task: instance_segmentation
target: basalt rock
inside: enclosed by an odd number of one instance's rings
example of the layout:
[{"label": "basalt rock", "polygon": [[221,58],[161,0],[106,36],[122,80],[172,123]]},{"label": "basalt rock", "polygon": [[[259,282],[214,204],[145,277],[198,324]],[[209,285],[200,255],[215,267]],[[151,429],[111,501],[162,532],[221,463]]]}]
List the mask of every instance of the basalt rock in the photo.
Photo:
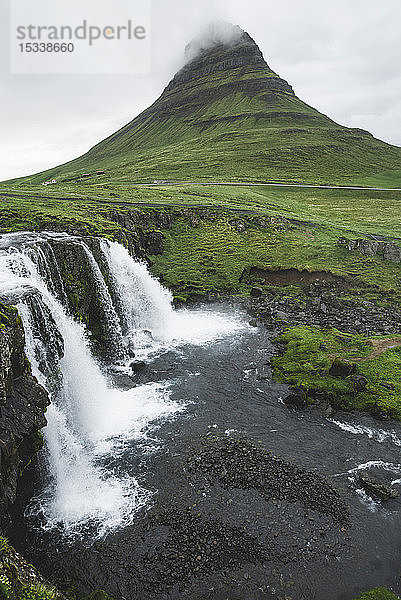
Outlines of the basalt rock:
[{"label": "basalt rock", "polygon": [[374,477],[370,475],[362,474],[359,479],[360,482],[364,490],[370,495],[372,495],[377,498],[384,501],[392,499],[399,497],[399,493],[388,483],[381,481]]},{"label": "basalt rock", "polygon": [[43,444],[39,430],[46,425],[45,411],[50,401],[47,393],[32,374],[30,365],[24,353],[25,338],[24,331],[20,317],[15,309],[0,304],[0,459],[0,524],[3,528],[7,525],[9,504],[15,501],[19,476]]},{"label": "basalt rock", "polygon": [[[293,326],[305,324],[315,327],[330,328],[335,328],[350,334],[377,335],[399,334],[401,330],[401,311],[397,305],[382,307],[372,300],[359,299],[356,294],[354,298],[342,298],[349,285],[346,281],[339,279],[334,281],[316,281],[302,287],[302,294],[295,296],[284,295],[280,288],[264,287],[262,297],[249,299],[249,309],[252,316],[264,323],[266,327],[280,331],[286,326]],[[281,319],[283,312],[286,316],[285,320]]]},{"label": "basalt rock", "polygon": [[346,360],[339,358],[335,358],[329,370],[329,374],[334,377],[338,377],[345,378],[352,375],[356,372],[356,365]]},{"label": "basalt rock", "polygon": [[339,246],[344,247],[349,251],[358,251],[368,257],[381,256],[387,260],[398,264],[401,263],[401,249],[395,242],[380,241],[372,239],[362,239],[350,240],[344,237],[340,237],[337,242]]},{"label": "basalt rock", "polygon": [[259,298],[263,296],[263,291],[261,288],[257,287],[252,287],[250,291],[251,297],[255,298]]},{"label": "basalt rock", "polygon": [[146,363],[143,361],[135,361],[130,364],[130,365],[132,372],[136,374],[143,372],[147,367]]}]

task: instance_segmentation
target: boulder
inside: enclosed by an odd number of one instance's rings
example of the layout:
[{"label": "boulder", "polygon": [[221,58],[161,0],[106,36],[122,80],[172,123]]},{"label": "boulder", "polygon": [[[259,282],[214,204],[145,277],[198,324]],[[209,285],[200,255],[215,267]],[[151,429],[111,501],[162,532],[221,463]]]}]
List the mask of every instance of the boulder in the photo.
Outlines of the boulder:
[{"label": "boulder", "polygon": [[145,362],[143,361],[133,361],[130,365],[132,371],[136,374],[141,372],[145,370],[147,366]]},{"label": "boulder", "polygon": [[292,393],[284,399],[284,402],[287,407],[298,410],[304,409],[308,406],[306,390],[302,387],[297,387],[299,388],[294,388],[293,393]]},{"label": "boulder", "polygon": [[378,255],[383,256],[385,259],[398,264],[401,263],[401,248],[396,243],[392,242],[379,241],[372,239],[362,239],[350,240],[341,236],[337,241],[337,245],[344,247],[349,251],[359,250],[364,255],[370,257]]},{"label": "boulder", "polygon": [[400,494],[388,483],[385,483],[379,480],[375,477],[371,475],[362,474],[359,478],[360,483],[365,491],[370,495],[372,495],[377,498],[384,501],[397,498]]},{"label": "boulder", "polygon": [[259,298],[263,296],[263,289],[259,287],[252,287],[250,291],[250,293],[251,297],[255,298]]},{"label": "boulder", "polygon": [[356,372],[356,365],[344,359],[336,357],[334,360],[329,370],[329,374],[335,377],[340,377],[345,378],[352,375]]}]

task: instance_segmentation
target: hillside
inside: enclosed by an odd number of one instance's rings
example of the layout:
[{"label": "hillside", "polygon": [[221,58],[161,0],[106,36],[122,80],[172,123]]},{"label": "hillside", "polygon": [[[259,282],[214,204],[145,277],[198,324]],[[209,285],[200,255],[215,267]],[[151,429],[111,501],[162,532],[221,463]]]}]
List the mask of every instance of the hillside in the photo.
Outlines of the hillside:
[{"label": "hillside", "polygon": [[222,36],[221,26],[210,29],[202,39],[194,40],[186,49],[186,64],[175,76],[155,103],[121,129],[95,146],[84,155],[66,164],[17,182],[38,184],[46,179],[56,178],[59,184],[65,180],[74,180],[89,172],[91,181],[96,180],[96,171],[105,171],[101,181],[151,181],[155,180],[220,181],[269,181],[331,183],[384,183],[390,187],[399,187],[401,183],[401,149],[378,140],[365,130],[343,127],[300,100],[289,84],[278,76],[268,65],[254,40],[240,28],[226,25]]}]

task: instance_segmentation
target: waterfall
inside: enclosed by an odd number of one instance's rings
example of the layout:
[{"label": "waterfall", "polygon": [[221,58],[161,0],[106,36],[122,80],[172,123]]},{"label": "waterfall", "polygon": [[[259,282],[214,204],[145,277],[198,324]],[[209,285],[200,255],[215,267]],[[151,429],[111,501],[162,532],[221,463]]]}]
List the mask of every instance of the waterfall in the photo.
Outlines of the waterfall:
[{"label": "waterfall", "polygon": [[106,258],[113,281],[114,289],[119,307],[125,344],[141,356],[147,357],[147,349],[151,351],[174,347],[181,344],[208,344],[232,334],[245,324],[236,316],[223,315],[203,309],[195,310],[182,309],[178,311],[173,310],[171,293],[160,285],[156,279],[151,276],[145,264],[134,260],[123,246],[119,243],[102,240],[101,247]]},{"label": "waterfall", "polygon": [[106,283],[102,271],[88,246],[80,238],[63,234],[26,232],[0,236],[0,300],[16,305],[24,324],[27,354],[35,376],[50,394],[51,404],[47,412],[48,426],[44,429],[48,478],[48,483],[43,492],[32,504],[31,513],[37,514],[44,528],[61,527],[68,535],[80,532],[83,526],[93,525],[100,536],[113,529],[129,524],[135,513],[149,499],[149,494],[132,475],[121,474],[107,465],[133,440],[145,437],[150,424],[177,413],[183,406],[170,400],[168,384],[150,383],[122,390],[112,384],[103,368],[93,355],[85,325],[73,318],[52,244],[61,242],[72,248],[80,245],[89,262],[96,291],[109,321],[110,339],[106,341],[126,349],[125,357],[134,351],[154,352],[184,343],[207,343],[239,330],[238,320],[206,311],[173,311],[171,295],[148,272],[145,265],[134,260],[120,244],[101,240],[101,248],[110,273],[110,281]]},{"label": "waterfall", "polygon": [[[133,439],[142,435],[150,421],[172,413],[180,407],[169,401],[168,392],[164,387],[156,384],[145,385],[126,391],[119,390],[110,385],[90,351],[85,328],[68,314],[67,308],[56,295],[51,273],[56,271],[56,264],[51,268],[43,260],[42,236],[11,235],[10,244],[4,249],[7,236],[3,236],[0,253],[0,295],[3,300],[15,302],[23,320],[26,337],[26,351],[35,375],[51,394],[52,403],[47,412],[48,425],[44,430],[46,441],[50,483],[34,510],[40,513],[48,527],[61,524],[68,532],[79,530],[80,526],[92,521],[97,525],[100,534],[115,526],[127,524],[135,511],[147,500],[149,494],[132,478],[118,477],[102,468],[102,455],[112,451],[126,439]],[[61,373],[61,382],[58,388],[52,384],[55,370]]]},{"label": "waterfall", "polygon": [[106,258],[113,281],[114,288],[118,303],[125,343],[131,351],[137,351],[141,348],[152,346],[153,341],[164,341],[168,338],[169,326],[174,316],[171,293],[160,285],[158,281],[150,275],[145,264],[134,260],[121,244],[102,240],[101,247]]}]

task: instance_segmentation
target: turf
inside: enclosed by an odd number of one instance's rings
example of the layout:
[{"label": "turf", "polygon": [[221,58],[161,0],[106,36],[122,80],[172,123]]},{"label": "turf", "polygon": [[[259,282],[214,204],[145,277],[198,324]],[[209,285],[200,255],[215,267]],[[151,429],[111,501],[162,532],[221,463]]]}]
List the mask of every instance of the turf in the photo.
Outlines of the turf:
[{"label": "turf", "polygon": [[396,595],[385,588],[377,588],[363,593],[354,600],[399,600],[399,596]]},{"label": "turf", "polygon": [[[385,336],[370,338],[358,335],[350,335],[334,329],[326,330],[304,326],[299,326],[287,330],[275,340],[277,344],[284,345],[285,349],[281,356],[272,359],[275,378],[280,382],[287,383],[301,391],[306,402],[313,404],[317,398],[324,396],[328,398],[336,409],[367,411],[377,416],[384,416],[401,419],[401,337]],[[362,389],[358,388],[352,375],[346,376],[335,376],[329,372],[334,362],[351,366],[357,375],[364,377],[366,381],[366,388]],[[384,351],[376,355],[373,343],[382,342]]]},{"label": "turf", "polygon": [[[274,269],[290,268],[327,271],[397,294],[401,291],[401,266],[379,257],[366,257],[358,252],[350,252],[337,245],[337,238],[344,236],[354,239],[369,234],[389,236],[393,239],[401,236],[400,193],[326,190],[302,190],[290,188],[251,187],[247,188],[219,187],[151,187],[131,188],[125,197],[123,193],[118,198],[96,194],[92,188],[84,190],[82,185],[79,197],[71,196],[67,187],[59,200],[46,188],[44,197],[15,198],[5,195],[0,201],[0,224],[2,232],[31,229],[50,229],[74,231],[111,237],[115,236],[121,227],[109,218],[112,211],[122,213],[142,207],[144,212],[170,212],[173,216],[173,226],[164,230],[164,255],[150,257],[153,272],[161,277],[179,297],[188,297],[197,293],[218,292],[241,293],[246,290],[240,280],[243,272],[253,266]],[[190,219],[185,212],[192,206]]]}]

